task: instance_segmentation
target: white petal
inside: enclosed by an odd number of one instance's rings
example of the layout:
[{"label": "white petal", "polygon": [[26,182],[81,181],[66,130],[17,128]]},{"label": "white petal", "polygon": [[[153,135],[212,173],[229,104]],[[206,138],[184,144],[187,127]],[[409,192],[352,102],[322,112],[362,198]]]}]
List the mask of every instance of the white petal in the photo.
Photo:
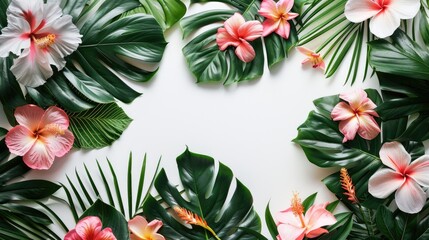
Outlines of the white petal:
[{"label": "white petal", "polygon": [[345,15],[348,20],[356,23],[361,22],[374,16],[381,10],[377,8],[377,4],[370,0],[350,0],[346,3],[345,8]]},{"label": "white petal", "polygon": [[389,142],[384,144],[381,148],[379,153],[382,163],[400,173],[404,173],[411,161],[411,157],[400,142]]},{"label": "white petal", "polygon": [[50,26],[54,24],[56,24],[57,19],[59,19],[62,15],[62,11],[60,7],[58,2],[48,2],[48,3],[44,5],[43,12],[43,19],[45,20],[45,24],[46,26]]},{"label": "white petal", "polygon": [[54,44],[50,46],[50,49],[53,49],[59,56],[64,57],[69,55],[74,52],[82,41],[81,40],[82,35],[80,35],[79,30],[72,22],[72,17],[67,15],[62,17],[58,19],[53,27],[48,30],[56,36]]},{"label": "white petal", "polygon": [[387,9],[379,13],[371,19],[370,24],[370,31],[376,36],[380,38],[383,38],[391,36],[394,32],[400,25],[400,20],[399,16],[397,16],[395,12],[394,12],[389,9]]},{"label": "white petal", "polygon": [[14,74],[18,82],[26,86],[32,87],[36,87],[41,85],[45,83],[48,78],[52,76],[53,72],[49,63],[49,60],[44,52],[33,45],[30,48],[26,49],[18,59],[15,59],[13,66],[11,68],[12,73]]},{"label": "white petal", "polygon": [[412,213],[417,213],[421,211],[426,201],[426,193],[422,189],[415,181],[410,178],[408,178],[406,182],[399,188],[395,195],[395,201],[399,209],[404,212],[414,214]]},{"label": "white petal", "polygon": [[406,173],[406,174],[412,178],[418,183],[423,186],[428,187],[429,187],[429,156],[427,155],[423,155],[411,163],[409,167],[407,168]]},{"label": "white petal", "polygon": [[22,18],[15,17],[11,17],[12,21],[8,23],[8,26],[2,29],[2,33],[0,36],[0,57],[7,57],[10,51],[11,52],[19,56],[22,49],[29,48],[30,44],[30,38],[22,35],[29,32],[30,32],[30,26],[26,20]]},{"label": "white petal", "polygon": [[420,8],[420,0],[392,0],[389,6],[390,9],[401,19],[410,19],[416,16]]},{"label": "white petal", "polygon": [[404,183],[405,179],[402,175],[395,172],[390,169],[385,168],[379,170],[369,179],[368,188],[368,192],[375,197],[383,199],[387,197],[400,187]]},{"label": "white petal", "polygon": [[8,23],[10,23],[9,17],[13,16],[29,20],[31,20],[29,24],[30,24],[32,28],[37,28],[41,23],[43,19],[43,1],[39,0],[13,0],[9,6],[7,11],[8,19]]}]

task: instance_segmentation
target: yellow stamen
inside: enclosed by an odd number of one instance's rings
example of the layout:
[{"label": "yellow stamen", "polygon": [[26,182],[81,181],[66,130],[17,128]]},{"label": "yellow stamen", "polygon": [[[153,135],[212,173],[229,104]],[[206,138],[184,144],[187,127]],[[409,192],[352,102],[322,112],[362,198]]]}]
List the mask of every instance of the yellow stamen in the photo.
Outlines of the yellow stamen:
[{"label": "yellow stamen", "polygon": [[299,194],[295,192],[293,197],[291,201],[291,206],[292,212],[293,212],[295,216],[299,217],[302,227],[305,228],[306,226],[303,216],[304,212],[304,208],[301,202],[301,199],[299,198]]},{"label": "yellow stamen", "polygon": [[44,49],[51,46],[51,45],[55,43],[56,36],[53,34],[49,34],[46,36],[38,39],[33,36],[32,38],[38,48],[43,49]]},{"label": "yellow stamen", "polygon": [[49,124],[44,127],[44,128],[37,132],[40,134],[43,133],[48,133],[53,134],[57,136],[60,135],[64,135],[65,133],[65,129],[58,124]]},{"label": "yellow stamen", "polygon": [[350,201],[355,204],[359,202],[356,196],[355,190],[355,186],[353,184],[351,177],[350,177],[346,168],[341,168],[340,173],[340,180],[342,188],[346,191],[343,194],[347,196],[349,201]]},{"label": "yellow stamen", "polygon": [[196,214],[184,208],[183,208],[176,206],[173,209],[181,220],[188,224],[195,225],[202,227],[207,230],[218,240],[220,240],[220,239],[216,234],[212,228],[208,225],[206,221]]}]

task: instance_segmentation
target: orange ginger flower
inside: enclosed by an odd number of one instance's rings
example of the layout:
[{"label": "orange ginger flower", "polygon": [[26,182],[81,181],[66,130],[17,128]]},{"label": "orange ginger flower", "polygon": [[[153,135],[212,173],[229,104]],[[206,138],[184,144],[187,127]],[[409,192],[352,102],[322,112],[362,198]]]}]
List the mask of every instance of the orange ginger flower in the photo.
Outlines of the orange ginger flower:
[{"label": "orange ginger flower", "polygon": [[184,208],[178,207],[180,206],[175,206],[173,209],[181,220],[182,220],[186,223],[192,225],[196,225],[202,227],[208,231],[218,240],[220,240],[220,238],[218,237],[214,231],[207,223],[203,218],[192,212]]},{"label": "orange ginger flower", "polygon": [[353,184],[351,177],[350,177],[346,168],[341,168],[340,173],[340,179],[342,188],[346,191],[343,194],[347,196],[349,201],[355,204],[359,202],[358,198],[356,196],[355,187]]}]

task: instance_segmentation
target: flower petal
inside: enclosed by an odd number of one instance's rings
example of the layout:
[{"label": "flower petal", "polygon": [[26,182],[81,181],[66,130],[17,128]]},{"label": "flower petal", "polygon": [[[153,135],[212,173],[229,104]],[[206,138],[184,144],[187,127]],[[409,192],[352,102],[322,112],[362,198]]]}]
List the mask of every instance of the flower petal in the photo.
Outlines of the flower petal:
[{"label": "flower petal", "polygon": [[371,140],[378,136],[378,135],[381,131],[381,130],[377,123],[372,116],[365,114],[358,116],[359,124],[358,135],[367,140]]},{"label": "flower petal", "polygon": [[38,130],[39,124],[42,118],[45,111],[41,108],[38,106],[32,104],[28,104],[23,106],[17,107],[14,113],[16,120],[19,124],[24,126],[28,128],[30,131],[34,132]]},{"label": "flower petal", "polygon": [[273,32],[276,31],[279,26],[280,22],[281,21],[270,20],[272,19],[266,19],[263,23],[263,32],[262,34],[264,37],[267,36]]},{"label": "flower petal", "polygon": [[[333,214],[325,209],[326,205],[327,204],[320,204],[316,205],[313,205],[311,211],[309,209],[305,216],[306,224],[311,227],[307,230],[307,238],[311,236],[308,236],[312,231],[316,231],[312,234],[317,234],[321,231],[317,229],[321,228],[319,227],[335,224],[337,221]],[[313,237],[319,236],[317,235],[313,235]],[[323,233],[322,231],[319,235]]]},{"label": "flower petal", "polygon": [[278,225],[283,224],[287,224],[292,225],[298,228],[301,227],[301,224],[299,219],[293,213],[291,208],[288,208],[288,209],[278,212],[275,216],[276,224]]},{"label": "flower petal", "polygon": [[398,142],[390,142],[383,144],[383,145],[380,150],[380,158],[384,165],[385,165],[391,168],[400,173],[404,173],[411,161],[411,157],[408,153],[403,146],[403,145]]},{"label": "flower petal", "polygon": [[356,23],[361,22],[374,16],[380,11],[380,6],[376,3],[374,1],[368,0],[350,0],[346,3],[345,7],[345,11],[344,12],[346,17],[349,21],[354,22]]},{"label": "flower petal", "polygon": [[82,240],[82,239],[77,233],[75,229],[74,229],[70,231],[65,235],[64,240]]},{"label": "flower petal", "polygon": [[371,99],[367,98],[363,100],[357,110],[358,112],[373,115],[371,116],[379,117],[378,113],[374,110],[377,106],[375,104]]},{"label": "flower petal", "polygon": [[74,136],[69,130],[65,130],[63,134],[52,134],[48,136],[45,137],[46,140],[45,140],[48,147],[56,157],[61,157],[68,153],[72,147],[74,142]]},{"label": "flower petal", "polygon": [[429,187],[429,156],[427,155],[423,155],[411,163],[407,169],[406,170],[406,174],[410,177],[412,178],[419,184],[426,187]]},{"label": "flower petal", "polygon": [[67,129],[69,126],[69,120],[68,116],[65,112],[65,111],[55,106],[50,106],[45,112],[42,118],[41,117],[39,128],[43,128],[46,126],[51,125],[55,125],[64,129]]},{"label": "flower petal", "polygon": [[216,41],[218,45],[220,50],[223,51],[228,47],[231,46],[237,47],[241,42],[242,41],[237,40],[228,33],[225,28],[219,28],[216,37]]},{"label": "flower petal", "polygon": [[263,28],[262,24],[258,21],[248,21],[241,25],[238,29],[238,33],[239,37],[244,39],[248,41],[252,41],[256,39],[261,37],[263,32]]},{"label": "flower petal", "polygon": [[355,113],[352,108],[348,104],[344,102],[340,102],[334,107],[331,113],[331,117],[334,121],[338,121],[345,120],[350,118],[355,117]]},{"label": "flower petal", "polygon": [[132,219],[128,221],[128,227],[131,233],[135,235],[140,238],[143,238],[145,234],[146,231],[145,230],[148,224],[147,220],[143,217],[141,216],[137,216]]},{"label": "flower petal", "polygon": [[277,27],[276,33],[285,39],[288,39],[290,34],[290,25],[288,21],[284,20],[282,22],[281,20],[278,29]]},{"label": "flower petal", "polygon": [[13,128],[7,133],[5,141],[7,146],[8,147],[10,152],[19,156],[24,156],[31,148],[35,142],[36,140],[32,131],[25,127],[20,125],[19,125]]},{"label": "flower petal", "polygon": [[92,216],[88,216],[80,220],[77,224],[75,228],[76,231],[79,236],[83,239],[92,239],[101,231],[102,227],[102,223],[99,217]]},{"label": "flower petal", "polygon": [[2,29],[2,33],[0,36],[0,57],[5,57],[9,56],[9,52],[11,52],[18,56],[21,54],[21,50],[30,47],[30,43],[31,41],[29,37],[24,34],[30,32],[30,26],[27,21],[21,17],[11,17],[10,21],[6,27]]},{"label": "flower petal", "polygon": [[340,121],[339,128],[340,132],[344,135],[343,142],[343,143],[347,141],[352,140],[354,139],[357,132],[359,128],[359,122],[357,118],[355,117],[353,117],[342,121]]},{"label": "flower petal", "polygon": [[420,8],[420,1],[418,0],[393,0],[395,1],[390,1],[389,7],[395,14],[397,16],[401,19],[410,19],[416,16]]},{"label": "flower petal", "polygon": [[368,184],[368,192],[375,197],[383,199],[386,198],[396,190],[404,183],[405,179],[402,175],[390,169],[384,168],[374,173],[370,178]]},{"label": "flower petal", "polygon": [[323,228],[318,228],[307,232],[306,235],[307,238],[315,238],[325,233],[329,233],[327,232],[329,231]]},{"label": "flower petal", "polygon": [[39,138],[33,145],[27,153],[23,156],[23,160],[26,165],[33,169],[44,170],[49,169],[53,163],[55,157],[53,153],[41,139]]},{"label": "flower petal", "polygon": [[238,45],[235,51],[235,53],[240,60],[244,62],[248,62],[252,61],[255,57],[256,54],[252,46],[246,41],[242,41],[240,45]]},{"label": "flower petal", "polygon": [[394,32],[400,25],[400,20],[399,16],[396,16],[396,13],[389,9],[386,9],[373,17],[370,22],[370,31],[376,36],[380,38],[383,38],[391,36]]},{"label": "flower petal", "polygon": [[426,193],[422,189],[415,181],[410,178],[408,178],[405,182],[397,191],[395,195],[395,201],[399,209],[404,212],[412,214],[420,212],[425,204],[426,200]]},{"label": "flower petal", "polygon": [[278,12],[283,13],[288,13],[292,8],[294,4],[294,0],[280,0],[277,2],[277,6]]},{"label": "flower petal", "polygon": [[148,222],[147,228],[146,226],[147,231],[153,233],[153,234],[157,232],[163,225],[162,221],[156,220],[152,220],[149,224]]},{"label": "flower petal", "polygon": [[92,239],[96,240],[115,240],[117,239],[114,235],[111,228],[105,228],[96,235],[95,238]]},{"label": "flower petal", "polygon": [[307,56],[313,56],[311,55],[315,53],[315,52],[307,48],[302,46],[299,46],[295,48],[297,49],[297,50],[303,54]]},{"label": "flower petal", "polygon": [[156,233],[157,234],[153,234],[152,237],[154,240],[165,240],[165,237],[160,234]]},{"label": "flower petal", "polygon": [[268,19],[275,20],[279,19],[278,18],[278,15],[276,3],[272,0],[263,0],[260,6],[260,10],[258,12],[260,15]]},{"label": "flower petal", "polygon": [[279,234],[278,239],[283,240],[301,240],[304,238],[305,234],[305,230],[304,228],[300,228],[292,225],[286,224],[281,224],[277,226],[277,227]]},{"label": "flower petal", "polygon": [[361,108],[362,103],[368,99],[367,94],[365,91],[359,88],[357,89],[352,89],[351,91],[343,93],[340,94],[339,97],[340,98],[348,102],[353,110],[358,110],[360,106]]},{"label": "flower petal", "polygon": [[225,21],[224,26],[226,30],[231,36],[237,40],[239,39],[238,30],[242,24],[243,25],[245,23],[245,19],[244,18],[241,14],[237,13],[234,14],[234,15]]},{"label": "flower petal", "polygon": [[31,44],[30,48],[24,50],[20,57],[14,60],[14,64],[10,69],[15,76],[18,82],[26,86],[31,87],[36,87],[41,85],[45,83],[47,79],[53,75],[53,71],[51,67],[48,59],[46,53],[37,47],[33,44]]}]

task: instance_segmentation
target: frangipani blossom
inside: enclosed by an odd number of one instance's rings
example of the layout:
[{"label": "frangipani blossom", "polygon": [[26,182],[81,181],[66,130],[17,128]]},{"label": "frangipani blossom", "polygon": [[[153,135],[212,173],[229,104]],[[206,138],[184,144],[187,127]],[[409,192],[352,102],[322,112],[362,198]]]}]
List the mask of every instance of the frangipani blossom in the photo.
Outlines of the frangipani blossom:
[{"label": "frangipani blossom", "polygon": [[5,137],[6,144],[11,153],[22,156],[26,165],[33,169],[49,169],[53,163],[55,157],[63,157],[71,148],[74,141],[74,135],[68,130],[69,124],[69,119],[66,113],[61,109],[55,106],[49,107],[46,111],[35,105],[25,105],[16,109],[14,115],[19,125],[12,128]]},{"label": "frangipani blossom", "polygon": [[65,235],[64,240],[115,240],[117,239],[114,235],[111,228],[106,228],[102,229],[102,223],[99,217],[92,216],[88,216],[80,220],[77,224],[75,228],[70,231]]},{"label": "frangipani blossom", "polygon": [[395,191],[395,201],[399,209],[404,212],[413,214],[421,211],[426,202],[427,196],[423,189],[419,186],[429,187],[429,155],[424,155],[411,162],[411,156],[399,142],[390,142],[384,144],[380,150],[380,158],[383,164],[390,168],[381,168],[369,179],[368,188],[369,193],[375,197],[380,198],[386,198]]},{"label": "frangipani blossom", "polygon": [[136,216],[128,222],[128,226],[131,234],[130,235],[130,239],[133,240],[165,240],[165,239],[162,235],[157,233],[157,231],[161,228],[163,224],[162,222],[158,220],[154,220],[149,223],[147,221],[144,217],[140,216]]},{"label": "frangipani blossom", "polygon": [[7,17],[8,25],[2,29],[2,33],[0,36],[0,57],[7,57],[10,52],[20,57],[16,58],[11,69],[18,82],[26,86],[32,87],[36,87],[45,83],[47,79],[53,75],[53,70],[51,64],[55,66],[57,70],[61,70],[65,66],[65,62],[64,58],[76,50],[81,41],[81,36],[78,29],[72,22],[72,17],[68,15],[63,15],[62,11],[59,6],[59,1],[50,1],[46,4],[41,0],[12,0],[7,10]]},{"label": "frangipani blossom", "polygon": [[370,21],[370,31],[376,36],[380,38],[384,38],[392,35],[396,29],[400,26],[400,19],[410,19],[417,15],[420,7],[420,0],[350,0],[346,3],[345,10],[345,15],[348,20],[352,22],[358,23],[366,20],[372,18]]},{"label": "frangipani blossom", "polygon": [[271,0],[263,0],[261,4],[260,10],[258,11],[260,15],[267,19],[263,22],[263,35],[264,37],[274,32],[284,38],[288,40],[290,32],[290,25],[288,21],[297,17],[299,15],[296,13],[290,12],[294,4],[294,0],[280,0],[276,3],[275,1]]},{"label": "frangipani blossom", "polygon": [[235,53],[240,60],[244,62],[248,62],[252,61],[255,57],[255,52],[252,46],[248,41],[252,41],[262,36],[263,28],[260,22],[256,21],[250,21],[246,22],[242,15],[236,12],[232,17],[225,21],[224,28],[219,28],[216,37],[216,41],[221,51],[225,50],[230,46],[236,47]]},{"label": "frangipani blossom", "polygon": [[337,221],[333,214],[325,209],[328,203],[323,204],[319,204],[311,206],[304,215],[304,208],[297,194],[295,194],[292,200],[291,207],[277,214],[276,219],[277,228],[279,233],[277,237],[278,240],[302,240],[304,237],[309,238],[315,238],[329,231],[323,228],[321,227],[331,225],[336,223]]},{"label": "frangipani blossom", "polygon": [[305,64],[309,62],[311,63],[313,68],[319,68],[323,70],[325,70],[325,63],[320,53],[317,53],[307,48],[300,46],[296,48],[298,51],[307,56],[307,58],[301,63],[304,64]]},{"label": "frangipani blossom", "polygon": [[335,121],[340,121],[339,127],[342,134],[344,134],[343,143],[349,140],[353,140],[357,132],[363,139],[372,140],[381,132],[380,128],[374,118],[379,116],[375,111],[376,106],[371,99],[367,98],[367,93],[361,89],[357,89],[349,92],[340,94],[340,98],[347,102],[339,102],[334,108],[331,113],[331,118]]}]

